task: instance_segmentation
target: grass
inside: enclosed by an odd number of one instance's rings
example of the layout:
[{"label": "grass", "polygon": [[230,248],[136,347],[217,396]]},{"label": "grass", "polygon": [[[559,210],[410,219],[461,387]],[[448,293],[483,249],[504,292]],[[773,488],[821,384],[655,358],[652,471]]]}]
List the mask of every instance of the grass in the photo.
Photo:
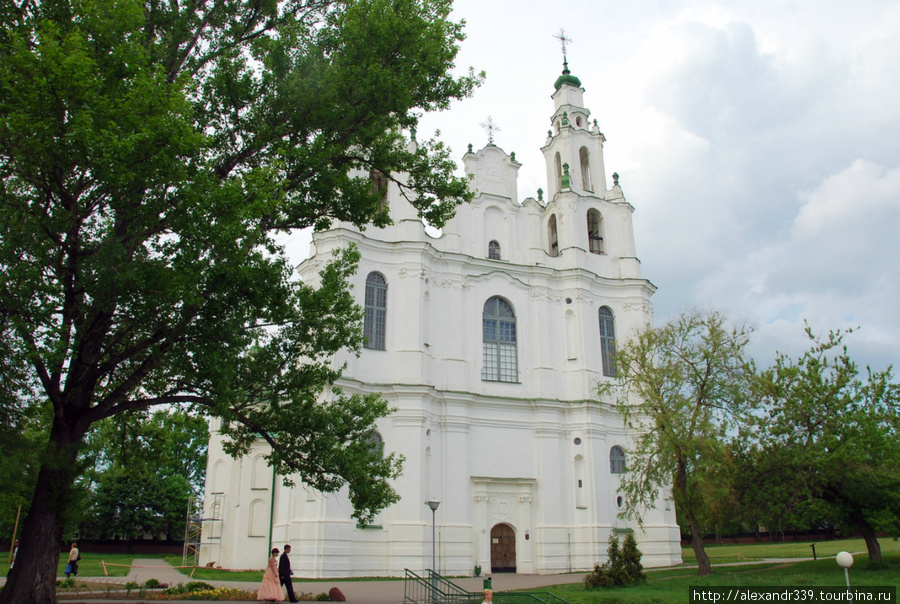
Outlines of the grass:
[{"label": "grass", "polygon": [[[798,542],[742,544],[707,545],[705,549],[713,564],[759,560],[767,558],[801,558],[812,557],[811,541],[799,541]],[[821,541],[815,542],[817,558],[834,557],[839,551],[858,552],[865,552],[867,548],[863,539],[844,539],[843,540]],[[883,555],[900,554],[900,541],[889,538],[883,538],[878,540],[881,546]],[[696,564],[696,558],[690,546],[682,548],[682,556],[685,564]]]},{"label": "grass", "polygon": [[[112,566],[108,568],[109,575],[115,577],[124,577],[128,575],[127,565],[131,565],[134,558],[150,558],[161,559],[166,556],[159,554],[143,554],[139,555],[129,554],[92,553],[81,550],[82,559],[78,562],[79,576],[88,577],[97,577],[104,576],[102,562],[123,565],[127,566]],[[66,565],[67,552],[61,552],[57,573],[59,577],[64,577],[64,572]],[[9,569],[9,565],[5,556],[0,564],[0,575],[5,576]],[[180,564],[180,556],[177,563]]]},{"label": "grass", "polygon": [[[235,581],[256,582],[261,581],[264,568],[256,570],[232,570],[201,567],[195,567],[191,580],[213,581]],[[356,582],[361,581],[401,581],[403,577],[341,577],[340,581]],[[295,575],[293,579],[295,583],[335,582],[335,578],[312,579]],[[167,556],[166,560],[174,566],[181,566],[181,556]],[[187,576],[191,574],[191,569],[177,569]]]},{"label": "grass", "polygon": [[[735,586],[740,587],[786,586],[809,587],[844,586],[844,574],[832,558],[812,561],[734,567],[714,568],[712,576],[701,577],[692,569],[677,569],[648,573],[647,583],[638,586],[587,591],[582,584],[559,585],[543,589],[569,601],[573,604],[684,604],[689,601],[689,587]],[[897,586],[900,582],[900,555],[884,556],[884,564],[878,568],[869,568],[867,562],[858,560],[850,572],[851,585],[862,586]],[[502,593],[494,596],[494,604],[505,604]]]}]

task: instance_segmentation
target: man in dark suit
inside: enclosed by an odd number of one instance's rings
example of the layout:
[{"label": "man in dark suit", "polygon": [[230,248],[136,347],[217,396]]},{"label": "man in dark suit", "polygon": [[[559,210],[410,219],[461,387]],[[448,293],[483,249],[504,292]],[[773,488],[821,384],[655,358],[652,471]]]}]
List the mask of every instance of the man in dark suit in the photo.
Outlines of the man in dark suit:
[{"label": "man in dark suit", "polygon": [[289,554],[291,550],[291,546],[286,544],[279,560],[279,577],[281,585],[286,588],[288,598],[290,602],[297,602],[293,589],[291,577],[293,573],[290,566]]}]

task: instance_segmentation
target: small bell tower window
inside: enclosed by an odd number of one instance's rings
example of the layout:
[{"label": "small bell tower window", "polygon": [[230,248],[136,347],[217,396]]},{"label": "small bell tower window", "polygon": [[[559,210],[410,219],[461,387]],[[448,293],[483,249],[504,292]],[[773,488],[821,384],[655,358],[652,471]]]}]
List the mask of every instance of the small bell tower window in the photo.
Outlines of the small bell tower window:
[{"label": "small bell tower window", "polygon": [[595,209],[589,209],[587,215],[587,226],[589,242],[589,252],[596,254],[604,254],[604,243],[602,229],[602,218],[599,211]]}]

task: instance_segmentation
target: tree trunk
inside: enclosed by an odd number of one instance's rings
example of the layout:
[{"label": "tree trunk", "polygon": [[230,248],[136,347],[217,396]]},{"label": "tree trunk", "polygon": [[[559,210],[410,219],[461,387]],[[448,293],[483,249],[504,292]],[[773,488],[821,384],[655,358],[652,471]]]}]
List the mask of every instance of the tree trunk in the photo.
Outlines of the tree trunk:
[{"label": "tree trunk", "polygon": [[865,540],[870,562],[878,563],[882,562],[881,548],[874,530],[866,520],[862,514],[854,514],[852,520],[856,525]]},{"label": "tree trunk", "polygon": [[[703,575],[707,575],[711,574],[711,564],[708,556],[705,551],[703,540],[703,533],[700,524],[693,514],[690,506],[685,504],[682,508],[686,522],[691,534],[691,545],[698,562],[698,574]],[[679,462],[676,466],[673,484],[673,491],[679,494],[675,501],[688,502],[687,491],[688,485],[686,463]]]},{"label": "tree trunk", "polygon": [[57,418],[54,423],[47,452],[43,457],[31,506],[25,521],[15,565],[0,595],[0,604],[52,604],[56,602],[56,583],[65,513],[75,476],[75,462],[82,434],[76,435]]},{"label": "tree trunk", "polygon": [[703,576],[711,574],[711,563],[709,558],[705,551],[702,529],[697,521],[693,518],[688,518],[691,535],[691,545],[696,557],[698,564],[698,574]]}]

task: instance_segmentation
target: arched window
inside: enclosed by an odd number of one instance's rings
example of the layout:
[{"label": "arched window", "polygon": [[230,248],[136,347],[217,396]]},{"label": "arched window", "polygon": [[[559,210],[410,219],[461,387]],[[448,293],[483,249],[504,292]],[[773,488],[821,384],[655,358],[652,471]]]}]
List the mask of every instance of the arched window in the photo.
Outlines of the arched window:
[{"label": "arched window", "polygon": [[386,297],[387,287],[385,278],[377,272],[371,272],[366,278],[364,332],[365,342],[364,346],[370,349],[385,350],[386,318]]},{"label": "arched window", "polygon": [[559,251],[557,229],[557,223],[555,214],[550,217],[548,224],[549,246],[550,247],[549,252],[550,256],[554,257],[558,256]]},{"label": "arched window", "polygon": [[482,371],[482,379],[486,381],[518,382],[515,314],[510,304],[504,300],[495,296],[487,300],[483,309],[483,351],[484,363]]},{"label": "arched window", "polygon": [[582,147],[579,153],[581,170],[583,182],[583,190],[593,192],[590,168],[589,153],[588,149],[586,147]]},{"label": "arched window", "polygon": [[611,447],[609,456],[610,462],[610,470],[611,474],[621,474],[625,472],[625,452],[619,445]]},{"label": "arched window", "polygon": [[488,250],[490,259],[501,259],[500,249],[500,244],[495,240],[489,241],[489,248]]},{"label": "arched window", "polygon": [[587,226],[589,241],[589,249],[591,253],[600,254],[604,253],[603,245],[602,218],[599,212],[595,209],[589,209],[587,215]]},{"label": "arched window", "polygon": [[599,309],[600,345],[601,343],[602,365],[603,375],[613,377],[616,375],[615,361],[615,334],[614,317],[612,312],[608,307],[604,306]]},{"label": "arched window", "polygon": [[384,454],[384,444],[382,436],[376,431],[372,431],[366,439],[369,445],[370,451],[379,458],[383,458]]}]

